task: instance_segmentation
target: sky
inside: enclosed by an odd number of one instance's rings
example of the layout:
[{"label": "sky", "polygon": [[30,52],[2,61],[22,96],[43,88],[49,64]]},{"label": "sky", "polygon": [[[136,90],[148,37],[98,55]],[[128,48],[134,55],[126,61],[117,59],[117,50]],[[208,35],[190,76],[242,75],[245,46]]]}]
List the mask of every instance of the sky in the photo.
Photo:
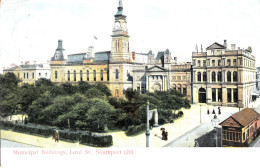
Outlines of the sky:
[{"label": "sky", "polygon": [[[260,0],[171,0],[122,0],[124,9],[124,13],[127,17],[128,29],[130,37],[130,51],[146,53],[151,50],[156,54],[160,51],[170,50],[173,57],[177,57],[179,62],[191,62],[192,53],[195,49],[196,44],[204,49],[215,42],[223,44],[225,38],[230,49],[232,44],[236,44],[236,47],[245,48],[252,46],[252,55],[256,56],[256,66],[260,65],[260,61],[258,58],[260,54]],[[111,36],[114,23],[114,15],[116,14],[119,0],[76,0],[72,1],[68,0],[1,0],[0,11],[0,73],[3,67],[8,67],[11,63],[19,64],[26,61],[41,63],[47,62],[53,56],[58,44],[59,39],[63,40],[63,46],[65,50],[65,55],[86,52],[89,46],[94,44],[95,51],[104,51],[111,50],[111,44],[112,40]],[[95,35],[98,40],[93,40]]]}]

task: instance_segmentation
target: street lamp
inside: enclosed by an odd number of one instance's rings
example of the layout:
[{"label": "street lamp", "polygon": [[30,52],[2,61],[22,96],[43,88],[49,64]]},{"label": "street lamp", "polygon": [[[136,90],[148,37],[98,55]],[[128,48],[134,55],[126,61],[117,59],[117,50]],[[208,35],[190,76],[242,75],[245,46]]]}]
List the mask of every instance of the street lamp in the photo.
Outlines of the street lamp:
[{"label": "street lamp", "polygon": [[211,122],[216,131],[216,135],[215,133],[216,139],[216,147],[218,147],[218,137],[217,139],[218,133],[217,135],[218,131],[218,125],[220,121],[217,117],[217,116],[215,113],[213,120],[212,118]]}]

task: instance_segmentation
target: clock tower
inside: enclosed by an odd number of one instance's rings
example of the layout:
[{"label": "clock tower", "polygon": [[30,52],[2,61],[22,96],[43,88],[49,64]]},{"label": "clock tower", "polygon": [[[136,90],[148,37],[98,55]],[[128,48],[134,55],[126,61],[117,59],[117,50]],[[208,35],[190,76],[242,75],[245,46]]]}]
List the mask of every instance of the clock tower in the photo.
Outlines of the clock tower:
[{"label": "clock tower", "polygon": [[123,7],[122,0],[119,0],[119,3],[118,10],[115,16],[115,20],[113,29],[112,34],[112,45],[111,52],[110,63],[131,63],[132,61],[132,59],[129,48],[129,38],[127,26],[126,17],[123,13]]},{"label": "clock tower", "polygon": [[123,7],[122,0],[119,0],[119,3],[118,10],[115,16],[115,20],[113,29],[112,34],[112,38],[111,53],[109,63],[109,70],[110,90],[112,91],[112,95],[116,97],[123,97],[123,90],[125,90],[128,88],[132,88],[132,72],[133,60],[130,52],[129,45],[129,38],[127,26],[126,17],[123,13]]}]

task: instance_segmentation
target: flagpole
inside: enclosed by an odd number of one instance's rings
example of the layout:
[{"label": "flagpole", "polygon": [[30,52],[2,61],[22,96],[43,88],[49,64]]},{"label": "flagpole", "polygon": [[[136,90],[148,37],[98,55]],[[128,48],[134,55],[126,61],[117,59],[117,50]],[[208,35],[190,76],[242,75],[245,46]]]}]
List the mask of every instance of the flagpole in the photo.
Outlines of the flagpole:
[{"label": "flagpole", "polygon": [[146,147],[149,147],[149,138],[150,134],[149,123],[149,100],[147,103],[147,124],[146,137]]}]

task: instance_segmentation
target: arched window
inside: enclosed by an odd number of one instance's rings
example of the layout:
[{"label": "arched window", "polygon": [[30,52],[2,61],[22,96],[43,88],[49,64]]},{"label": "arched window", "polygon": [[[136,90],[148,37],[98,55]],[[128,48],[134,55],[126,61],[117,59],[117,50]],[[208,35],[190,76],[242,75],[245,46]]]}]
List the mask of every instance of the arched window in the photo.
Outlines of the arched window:
[{"label": "arched window", "polygon": [[236,82],[237,82],[237,72],[235,70],[233,73],[233,81]]},{"label": "arched window", "polygon": [[197,79],[200,83],[201,81],[201,72],[198,72],[197,77]]},{"label": "arched window", "polygon": [[203,72],[203,81],[206,82],[207,80],[207,72]]},{"label": "arched window", "polygon": [[68,81],[70,81],[70,71],[68,71]]},{"label": "arched window", "polygon": [[222,73],[220,72],[219,71],[217,77],[218,75],[217,79],[218,77],[218,82],[222,82]]},{"label": "arched window", "polygon": [[119,79],[119,72],[117,68],[116,70],[115,79]]},{"label": "arched window", "polygon": [[96,70],[94,70],[93,73],[94,81],[96,81]]},{"label": "arched window", "polygon": [[100,73],[101,81],[103,81],[103,71],[102,69]]},{"label": "arched window", "polygon": [[212,65],[214,68],[215,64],[215,60],[212,60]]},{"label": "arched window", "polygon": [[80,81],[83,81],[83,77],[82,70],[80,70]]},{"label": "arched window", "polygon": [[214,72],[212,72],[212,82],[215,82],[216,80],[216,73]]},{"label": "arched window", "polygon": [[89,70],[87,70],[87,81],[89,81]]},{"label": "arched window", "polygon": [[231,82],[231,72],[229,70],[227,73],[227,81],[230,82]]},{"label": "arched window", "polygon": [[74,81],[76,81],[76,71],[74,69]]}]

